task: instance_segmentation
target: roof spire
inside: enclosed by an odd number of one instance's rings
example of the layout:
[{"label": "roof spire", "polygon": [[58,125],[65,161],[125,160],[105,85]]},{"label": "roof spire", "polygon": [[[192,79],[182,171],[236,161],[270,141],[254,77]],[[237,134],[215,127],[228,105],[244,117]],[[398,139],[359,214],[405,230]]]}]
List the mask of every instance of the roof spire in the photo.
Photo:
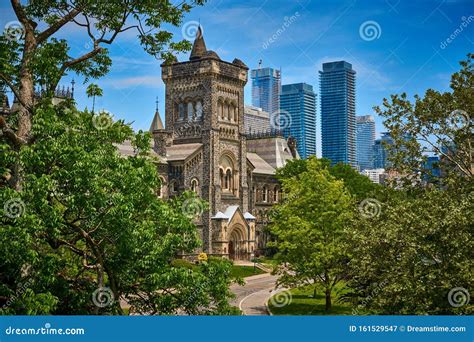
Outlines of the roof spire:
[{"label": "roof spire", "polygon": [[164,126],[160,116],[158,107],[159,105],[159,99],[157,95],[156,100],[156,110],[150,127],[149,132],[152,133],[156,130],[160,130],[164,129]]},{"label": "roof spire", "polygon": [[202,31],[201,26],[200,24],[199,24],[195,39],[191,53],[190,58],[191,62],[193,60],[197,60],[204,56],[206,54],[207,50],[204,40]]}]

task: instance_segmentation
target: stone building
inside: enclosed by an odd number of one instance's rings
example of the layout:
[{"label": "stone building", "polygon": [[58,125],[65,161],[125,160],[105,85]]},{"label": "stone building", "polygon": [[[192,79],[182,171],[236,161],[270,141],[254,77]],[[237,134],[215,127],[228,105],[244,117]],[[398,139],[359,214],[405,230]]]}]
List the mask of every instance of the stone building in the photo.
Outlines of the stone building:
[{"label": "stone building", "polygon": [[280,198],[280,187],[274,175],[276,168],[284,165],[285,161],[297,156],[295,145],[292,149],[281,135],[270,134],[253,136],[245,133],[244,112],[244,88],[248,78],[248,68],[240,59],[234,59],[232,63],[221,60],[215,51],[207,50],[200,28],[188,61],[162,64],[162,78],[166,86],[165,99],[165,126],[161,121],[159,113],[155,113],[150,129],[154,138],[154,150],[159,156],[158,172],[162,181],[161,196],[165,198],[187,191],[195,191],[210,206],[195,220],[203,242],[203,251],[209,254],[234,259],[248,259],[251,254],[263,249],[266,242],[265,226],[268,221],[268,211]]}]

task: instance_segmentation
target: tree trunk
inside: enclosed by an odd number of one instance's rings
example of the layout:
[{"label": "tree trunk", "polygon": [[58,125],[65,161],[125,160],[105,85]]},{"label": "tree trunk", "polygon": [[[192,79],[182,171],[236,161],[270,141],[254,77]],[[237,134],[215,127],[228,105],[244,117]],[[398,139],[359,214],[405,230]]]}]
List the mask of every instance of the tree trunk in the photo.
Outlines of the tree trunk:
[{"label": "tree trunk", "polygon": [[331,291],[330,289],[326,289],[325,292],[325,310],[327,311],[331,310],[332,305],[331,298]]},{"label": "tree trunk", "polygon": [[[19,138],[28,143],[31,137],[32,117],[32,110],[34,106],[34,85],[33,72],[31,68],[31,64],[34,52],[36,48],[36,41],[34,36],[34,32],[29,32],[27,29],[25,36],[24,49],[22,57],[21,68],[19,78],[19,92],[18,129],[16,134]],[[22,169],[18,159],[13,168],[12,177],[10,184],[18,191],[21,190],[22,174]],[[21,145],[14,147],[19,156]]]}]

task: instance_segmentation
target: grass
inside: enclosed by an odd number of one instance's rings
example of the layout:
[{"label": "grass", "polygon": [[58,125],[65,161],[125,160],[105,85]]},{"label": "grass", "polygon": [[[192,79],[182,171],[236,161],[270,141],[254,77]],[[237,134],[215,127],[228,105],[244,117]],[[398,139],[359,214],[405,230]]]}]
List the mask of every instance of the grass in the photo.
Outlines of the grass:
[{"label": "grass", "polygon": [[[325,310],[325,297],[321,290],[317,293],[316,298],[312,298],[314,286],[307,286],[291,289],[289,291],[291,295],[291,301],[287,305],[280,307],[275,306],[272,299],[269,299],[268,306],[273,315],[352,315],[352,307],[351,303],[342,302],[338,300],[338,294],[341,295],[344,291],[344,285],[340,284],[333,292],[332,301],[332,308],[328,311]],[[281,298],[288,298],[288,294],[283,294]],[[359,314],[363,314],[363,310],[359,309]]]},{"label": "grass", "polygon": [[[266,273],[256,267],[254,272],[254,266],[243,266],[233,265],[231,271],[231,277],[238,277],[243,278],[254,275]],[[199,267],[191,262],[183,259],[176,259],[171,262],[174,267],[181,267],[190,269],[195,271],[199,271]]]},{"label": "grass", "polygon": [[256,260],[258,260],[258,262],[262,264],[266,267],[270,269],[273,269],[278,263],[277,261],[271,258],[265,257],[260,257]]},{"label": "grass", "polygon": [[231,276],[235,277],[239,277],[243,278],[251,276],[266,273],[258,268],[255,268],[255,271],[253,266],[241,266],[233,265],[232,268],[231,272]]}]

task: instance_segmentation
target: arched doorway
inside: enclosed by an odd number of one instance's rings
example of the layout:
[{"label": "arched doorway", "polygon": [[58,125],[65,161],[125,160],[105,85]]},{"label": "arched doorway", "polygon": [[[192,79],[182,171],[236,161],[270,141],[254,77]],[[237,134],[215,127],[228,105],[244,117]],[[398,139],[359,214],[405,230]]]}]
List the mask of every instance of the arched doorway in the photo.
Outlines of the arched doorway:
[{"label": "arched doorway", "polygon": [[235,225],[231,231],[229,238],[229,244],[228,248],[229,252],[229,258],[232,260],[244,260],[248,259],[247,242],[245,236],[245,232],[243,227],[239,225]]}]

